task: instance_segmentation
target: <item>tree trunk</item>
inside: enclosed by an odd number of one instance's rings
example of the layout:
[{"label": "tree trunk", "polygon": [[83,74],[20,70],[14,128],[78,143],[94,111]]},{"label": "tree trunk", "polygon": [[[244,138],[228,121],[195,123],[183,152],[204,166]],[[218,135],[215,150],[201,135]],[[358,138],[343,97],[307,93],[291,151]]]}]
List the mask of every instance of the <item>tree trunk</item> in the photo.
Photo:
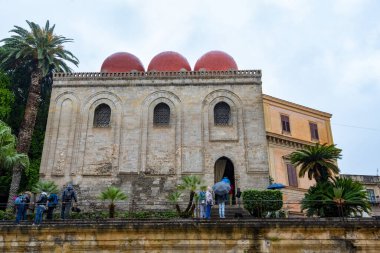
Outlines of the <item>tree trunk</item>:
[{"label": "tree trunk", "polygon": [[[30,146],[33,133],[38,110],[41,99],[41,85],[42,73],[39,69],[31,73],[31,85],[30,85],[28,97],[22,122],[19,131],[16,148],[17,152],[20,153],[28,154]],[[11,210],[14,206],[13,197],[17,195],[19,188],[23,167],[19,165],[14,167],[13,168],[12,180],[10,188],[7,206],[7,210]]]},{"label": "tree trunk", "polygon": [[115,212],[115,206],[112,202],[109,206],[109,218],[114,218]]},{"label": "tree trunk", "polygon": [[193,200],[195,193],[196,192],[192,191],[190,193],[190,199],[187,207],[184,212],[186,213],[189,212],[192,206],[193,202]]}]

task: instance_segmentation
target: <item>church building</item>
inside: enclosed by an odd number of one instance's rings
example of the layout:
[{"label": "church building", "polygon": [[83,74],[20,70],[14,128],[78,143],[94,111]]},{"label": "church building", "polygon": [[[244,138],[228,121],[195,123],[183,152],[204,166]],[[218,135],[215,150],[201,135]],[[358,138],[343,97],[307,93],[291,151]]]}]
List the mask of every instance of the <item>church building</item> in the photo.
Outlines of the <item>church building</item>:
[{"label": "church building", "polygon": [[[88,73],[55,73],[40,172],[42,179],[55,181],[60,187],[68,183],[73,183],[82,199],[95,200],[101,191],[111,185],[119,187],[129,196],[128,204],[131,209],[135,203],[143,203],[154,208],[165,202],[169,193],[174,191],[184,175],[198,175],[206,185],[211,186],[223,177],[228,177],[236,189],[264,189],[268,186],[270,175],[281,183],[289,186],[288,178],[274,171],[282,170],[281,165],[274,163],[276,154],[271,151],[277,142],[283,146],[289,144],[288,152],[304,145],[311,145],[320,140],[300,141],[294,140],[290,132],[277,133],[271,108],[277,104],[286,105],[283,101],[262,94],[261,70],[239,70],[235,61],[230,55],[220,51],[212,51],[200,56],[193,69],[184,56],[174,52],[164,52],[157,55],[150,62],[146,71],[140,60],[130,53],[115,53],[103,61],[100,72]],[[332,142],[329,120],[331,115],[299,106],[297,113],[305,109],[309,118],[316,115],[317,120],[312,120],[313,126],[325,142]],[[287,115],[282,108],[279,112],[279,120],[283,119],[280,115]],[[294,108],[294,104],[288,102],[289,108]],[[324,136],[324,131],[330,132],[330,136]],[[287,142],[277,141],[283,139]]]}]

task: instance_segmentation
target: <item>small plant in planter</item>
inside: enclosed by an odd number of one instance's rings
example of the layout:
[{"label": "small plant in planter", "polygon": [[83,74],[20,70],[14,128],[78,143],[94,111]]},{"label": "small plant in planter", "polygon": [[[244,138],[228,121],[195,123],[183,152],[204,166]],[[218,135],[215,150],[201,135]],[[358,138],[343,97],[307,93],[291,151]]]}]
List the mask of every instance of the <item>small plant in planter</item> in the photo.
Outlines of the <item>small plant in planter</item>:
[{"label": "small plant in planter", "polygon": [[113,186],[110,186],[100,194],[99,198],[102,200],[108,200],[110,201],[109,208],[109,218],[114,218],[115,214],[115,201],[121,200],[125,200],[128,198],[127,195],[118,188]]}]

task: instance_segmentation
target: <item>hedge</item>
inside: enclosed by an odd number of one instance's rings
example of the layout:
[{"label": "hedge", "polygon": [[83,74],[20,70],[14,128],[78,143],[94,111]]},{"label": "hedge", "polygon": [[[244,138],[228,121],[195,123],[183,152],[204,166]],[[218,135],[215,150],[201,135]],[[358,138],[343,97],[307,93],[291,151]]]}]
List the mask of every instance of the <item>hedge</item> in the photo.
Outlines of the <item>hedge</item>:
[{"label": "hedge", "polygon": [[283,205],[282,196],[282,192],[275,190],[257,190],[251,189],[243,192],[242,195],[244,208],[249,212],[252,216],[261,218],[266,216],[269,212],[273,212],[277,211],[281,209]]}]

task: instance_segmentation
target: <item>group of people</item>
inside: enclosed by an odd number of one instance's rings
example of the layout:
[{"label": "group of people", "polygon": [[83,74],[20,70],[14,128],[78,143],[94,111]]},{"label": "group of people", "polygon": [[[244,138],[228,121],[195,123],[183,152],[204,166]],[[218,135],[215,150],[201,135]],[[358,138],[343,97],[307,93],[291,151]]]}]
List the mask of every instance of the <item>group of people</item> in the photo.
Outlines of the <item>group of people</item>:
[{"label": "group of people", "polygon": [[199,202],[200,218],[211,219],[211,208],[214,204],[214,199],[213,195],[215,194],[215,204],[217,204],[219,208],[219,217],[224,220],[225,216],[225,206],[226,202],[230,199],[230,204],[232,204],[233,187],[230,182],[230,180],[225,176],[221,181],[217,183],[212,187],[207,187],[207,191],[199,191]]},{"label": "group of people", "polygon": [[[43,219],[43,214],[46,213],[47,220],[52,220],[54,211],[59,205],[59,199],[57,194],[53,193],[47,194],[46,192],[42,191],[39,195],[35,203],[31,201],[32,193],[27,191],[16,197],[15,201],[16,215],[16,219],[15,223],[19,224],[21,220],[27,220],[27,213],[29,209],[32,214],[35,210],[34,225],[40,225]],[[77,204],[77,195],[72,185],[69,183],[62,193],[61,204],[61,219],[68,219],[73,205],[73,200]]]}]

